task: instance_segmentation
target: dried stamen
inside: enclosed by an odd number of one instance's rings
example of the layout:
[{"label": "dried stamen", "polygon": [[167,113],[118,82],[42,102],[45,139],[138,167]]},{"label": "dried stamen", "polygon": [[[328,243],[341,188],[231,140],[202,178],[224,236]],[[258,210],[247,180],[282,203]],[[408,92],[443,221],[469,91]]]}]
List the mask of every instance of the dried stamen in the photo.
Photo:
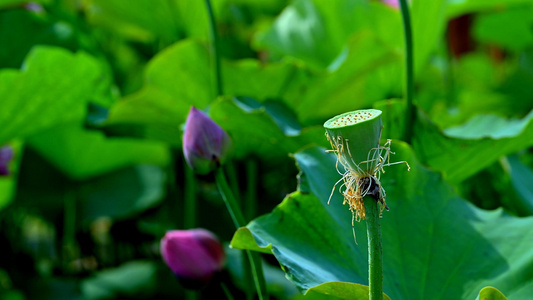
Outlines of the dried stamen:
[{"label": "dried stamen", "polygon": [[[384,209],[389,210],[386,204],[386,193],[379,180],[384,167],[402,163],[406,164],[409,170],[410,168],[407,162],[403,161],[399,162],[390,163],[390,154],[395,154],[390,151],[391,140],[389,139],[383,146],[379,146],[370,150],[366,161],[355,163],[351,155],[349,148],[344,146],[345,144],[342,136],[338,136],[332,139],[326,132],[326,136],[332,145],[333,150],[326,151],[335,153],[337,157],[336,168],[338,172],[342,177],[334,186],[328,202],[329,203],[337,185],[343,180],[343,184],[339,187],[339,192],[343,195],[344,199],[343,204],[348,204],[352,215],[352,226],[355,221],[359,221],[366,218],[366,216],[363,199],[367,195],[371,196],[380,203],[381,213]],[[376,164],[376,166],[369,172],[360,167],[362,164]],[[339,163],[343,166],[346,171],[344,173],[339,170]]]}]

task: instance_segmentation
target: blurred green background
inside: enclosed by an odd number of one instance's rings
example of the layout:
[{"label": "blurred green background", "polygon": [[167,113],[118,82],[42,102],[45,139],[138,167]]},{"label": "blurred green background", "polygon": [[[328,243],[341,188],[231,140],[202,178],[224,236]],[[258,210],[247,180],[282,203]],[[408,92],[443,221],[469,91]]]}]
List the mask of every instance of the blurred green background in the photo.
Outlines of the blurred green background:
[{"label": "blurred green background", "polygon": [[[297,208],[288,209],[290,201],[325,204],[319,187],[330,192],[337,173],[326,171],[315,175],[317,165],[332,163],[309,147],[329,147],[321,124],[332,116],[348,111],[373,107],[384,111],[384,138],[401,139],[405,124],[404,83],[405,79],[403,31],[399,9],[393,4],[370,0],[212,0],[221,45],[223,96],[216,97],[214,67],[205,2],[197,0],[0,0],[0,145],[14,148],[14,158],[9,164],[10,175],[0,177],[0,299],[32,299],[218,299],[224,296],[216,283],[194,295],[187,295],[162,261],[159,252],[159,239],[170,229],[202,227],[213,231],[227,246],[236,232],[211,175],[195,176],[184,161],[181,146],[182,128],[191,105],[203,110],[229,133],[235,145],[231,161],[224,169],[249,221],[265,214],[248,226],[256,242],[238,233],[234,240],[235,248],[248,248],[276,255],[264,255],[266,275],[272,299],[298,299],[302,292],[323,282],[339,280],[365,284],[365,256],[361,254],[352,271],[340,272],[343,262],[320,263],[328,254],[351,259],[343,247],[353,242],[348,208],[316,205],[303,212],[315,214],[321,229],[316,230],[329,240],[332,230],[342,230],[342,236],[331,237],[333,248],[321,249],[318,237],[297,232],[297,227],[279,230],[268,219],[285,210],[289,211],[285,220],[299,220]],[[413,0],[410,7],[414,34],[416,119],[411,145],[397,142],[398,159],[406,159],[415,169],[410,173],[394,168],[388,180],[389,202],[417,199],[415,207],[399,218],[399,204],[384,215],[384,229],[394,220],[409,223],[403,232],[391,232],[389,237],[414,246],[408,249],[391,246],[391,260],[403,261],[412,274],[393,264],[385,278],[385,291],[394,299],[447,299],[451,296],[468,299],[493,282],[512,300],[533,293],[533,236],[531,232],[533,205],[533,4],[530,0]],[[458,234],[463,225],[480,235],[479,253],[494,253],[473,264],[462,261],[457,269],[441,271],[442,257],[466,251]],[[223,275],[236,299],[244,299],[247,280],[241,269],[241,252],[227,247],[228,260]],[[436,252],[416,251],[428,243],[428,239],[409,238],[423,232],[432,240],[445,241],[450,233],[458,238],[455,242],[438,244]],[[317,259],[317,276],[291,274],[292,268],[307,269],[309,258]],[[359,246],[349,245],[350,251],[365,247],[364,225],[357,224]],[[402,250],[417,256],[435,252],[433,259],[411,262]],[[418,275],[445,272],[444,278],[417,281]],[[331,291],[315,289],[304,298],[320,298]],[[301,257],[296,249],[314,249],[319,252]],[[194,199],[197,210],[192,214],[184,199]],[[386,281],[395,276],[412,284]],[[409,221],[409,215],[432,217]],[[272,242],[274,250],[257,249]],[[433,225],[451,230],[426,230]],[[451,202],[454,210],[442,209]]]}]

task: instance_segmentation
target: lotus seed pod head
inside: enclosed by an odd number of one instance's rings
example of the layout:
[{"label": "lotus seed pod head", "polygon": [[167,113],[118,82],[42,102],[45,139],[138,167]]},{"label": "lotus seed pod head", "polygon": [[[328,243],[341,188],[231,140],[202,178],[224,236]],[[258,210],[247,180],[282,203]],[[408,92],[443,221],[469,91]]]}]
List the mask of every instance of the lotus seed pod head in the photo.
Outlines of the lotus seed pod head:
[{"label": "lotus seed pod head", "polygon": [[382,127],[382,119],[380,110],[370,109],[360,110],[345,113],[334,117],[325,122],[326,135],[338,157],[341,164],[347,169],[361,176],[366,176],[373,175],[379,160],[376,156],[378,152],[372,150],[379,147],[380,138]]},{"label": "lotus seed pod head", "polygon": [[217,273],[222,270],[225,259],[225,255],[223,247],[215,235],[206,229],[196,228],[198,229],[180,230],[173,230],[167,232],[161,241],[161,253],[164,261],[185,288],[194,289],[198,289],[206,286]]},{"label": "lotus seed pod head", "polygon": [[232,144],[231,140],[227,133],[217,124],[201,111],[192,106],[187,117],[183,139],[183,151],[187,162],[192,169],[197,173],[202,174],[206,174],[217,168],[224,163],[230,151]]},{"label": "lotus seed pod head", "polygon": [[0,147],[0,176],[5,176],[9,175],[9,164],[13,157],[13,149],[11,146],[5,145],[7,146]]}]

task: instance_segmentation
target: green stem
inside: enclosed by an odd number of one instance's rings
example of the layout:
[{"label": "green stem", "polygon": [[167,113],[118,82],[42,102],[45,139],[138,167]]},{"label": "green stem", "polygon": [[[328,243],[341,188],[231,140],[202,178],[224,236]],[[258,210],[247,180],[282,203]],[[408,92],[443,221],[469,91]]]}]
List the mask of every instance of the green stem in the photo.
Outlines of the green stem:
[{"label": "green stem", "polygon": [[253,252],[247,249],[245,252],[248,258],[250,263],[251,273],[253,274],[254,284],[256,288],[259,300],[265,300],[269,299],[266,283],[264,276],[262,262],[261,257],[258,252]]},{"label": "green stem", "polygon": [[252,300],[255,298],[255,294],[254,289],[255,288],[253,280],[252,270],[249,257],[246,254],[241,256],[241,258],[243,266],[243,272],[244,276],[243,279],[244,289],[246,297],[246,300]]},{"label": "green stem", "polygon": [[196,227],[196,212],[197,208],[196,197],[196,178],[193,169],[189,167],[185,161],[184,164],[185,179],[184,202],[184,228],[188,229]]},{"label": "green stem", "polygon": [[226,284],[222,282],[221,285],[221,287],[226,297],[226,299],[230,300],[234,300],[234,298],[230,291],[226,285]]},{"label": "green stem", "polygon": [[366,215],[366,219],[368,242],[369,277],[369,300],[382,300],[383,296],[383,269],[382,248],[382,244],[380,224],[380,208],[378,202],[373,198],[369,196],[364,198],[364,203]]},{"label": "green stem", "polygon": [[63,239],[63,265],[65,270],[70,271],[68,267],[69,266],[69,262],[75,259],[77,255],[76,242],[75,243],[76,220],[76,188],[72,188],[67,191],[64,197],[64,213],[63,226],[64,230]]},{"label": "green stem", "polygon": [[234,161],[227,161],[225,164],[225,168],[228,179],[229,185],[237,202],[237,205],[242,206],[241,199],[242,199],[240,194],[239,187],[239,181]]},{"label": "green stem", "polygon": [[411,23],[410,15],[407,0],[399,0],[404,30],[405,48],[406,52],[405,56],[406,74],[405,90],[406,106],[406,123],[404,135],[404,140],[409,143],[411,142],[415,115],[415,109],[413,104],[414,84],[414,75],[413,52],[413,43]]},{"label": "green stem", "polygon": [[226,177],[222,168],[218,168],[215,172],[215,180],[219,190],[229,212],[234,224],[237,229],[243,226],[245,226],[246,222],[236,199],[234,196],[232,191],[227,182]]},{"label": "green stem", "polygon": [[199,297],[199,292],[197,291],[189,290],[185,290],[185,300],[197,300],[201,297]]},{"label": "green stem", "polygon": [[[218,168],[215,172],[215,180],[219,190],[229,212],[234,224],[237,229],[246,225],[245,219],[229,186],[222,168]],[[260,300],[268,299],[267,291],[261,263],[260,256],[256,253],[246,250],[245,252],[249,259],[256,289]]]},{"label": "green stem", "polygon": [[210,0],[205,0],[206,5],[209,19],[210,27],[210,36],[212,43],[211,42],[213,56],[214,56],[214,68],[216,83],[216,96],[220,96],[223,95],[223,86],[221,72],[220,62],[219,43],[219,39],[218,34],[216,28],[216,24],[211,4]]},{"label": "green stem", "polygon": [[246,198],[245,204],[246,202],[245,213],[246,217],[250,219],[255,217],[257,210],[257,199],[258,167],[257,162],[253,159],[247,159],[246,162],[246,168],[247,190],[246,195],[245,200]]}]

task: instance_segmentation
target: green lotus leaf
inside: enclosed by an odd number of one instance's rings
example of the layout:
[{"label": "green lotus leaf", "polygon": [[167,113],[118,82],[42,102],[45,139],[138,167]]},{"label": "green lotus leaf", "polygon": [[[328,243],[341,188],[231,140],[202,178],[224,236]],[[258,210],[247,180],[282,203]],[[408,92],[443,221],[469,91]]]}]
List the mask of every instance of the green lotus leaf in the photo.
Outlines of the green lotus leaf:
[{"label": "green lotus leaf", "polygon": [[[508,216],[500,209],[489,211],[479,209],[457,196],[453,190],[438,173],[425,168],[418,162],[409,146],[400,142],[393,141],[392,150],[396,152],[392,159],[408,161],[412,169],[408,173],[403,165],[389,167],[380,179],[387,192],[387,202],[391,211],[383,213],[382,226],[384,273],[384,292],[393,299],[474,299],[481,288],[490,285],[498,288],[512,299],[526,299],[533,291],[532,273],[525,266],[533,263],[533,254],[530,250],[533,245],[533,218],[517,218]],[[335,169],[335,158],[320,148],[309,148],[294,155],[302,172],[299,191],[290,195],[269,214],[259,217],[237,232],[232,241],[233,247],[255,250],[259,247],[274,254],[288,277],[304,292],[324,283],[336,281],[367,284],[367,248],[362,241],[366,241],[365,222],[356,223],[354,229],[359,245],[354,244],[351,222],[351,215],[338,193],[334,193],[330,205],[326,205],[333,186],[340,176]]]},{"label": "green lotus leaf", "polygon": [[485,287],[480,291],[478,296],[475,300],[507,300],[507,299],[498,289],[491,287]]},{"label": "green lotus leaf", "polygon": [[27,57],[21,70],[5,69],[0,70],[0,99],[2,99],[2,108],[0,112],[0,145],[14,138],[22,138],[41,131],[60,125],[69,124],[74,122],[79,123],[84,119],[88,102],[96,89],[101,75],[101,71],[97,61],[88,54],[81,52],[74,54],[65,49],[45,46],[39,46],[34,48]]}]

